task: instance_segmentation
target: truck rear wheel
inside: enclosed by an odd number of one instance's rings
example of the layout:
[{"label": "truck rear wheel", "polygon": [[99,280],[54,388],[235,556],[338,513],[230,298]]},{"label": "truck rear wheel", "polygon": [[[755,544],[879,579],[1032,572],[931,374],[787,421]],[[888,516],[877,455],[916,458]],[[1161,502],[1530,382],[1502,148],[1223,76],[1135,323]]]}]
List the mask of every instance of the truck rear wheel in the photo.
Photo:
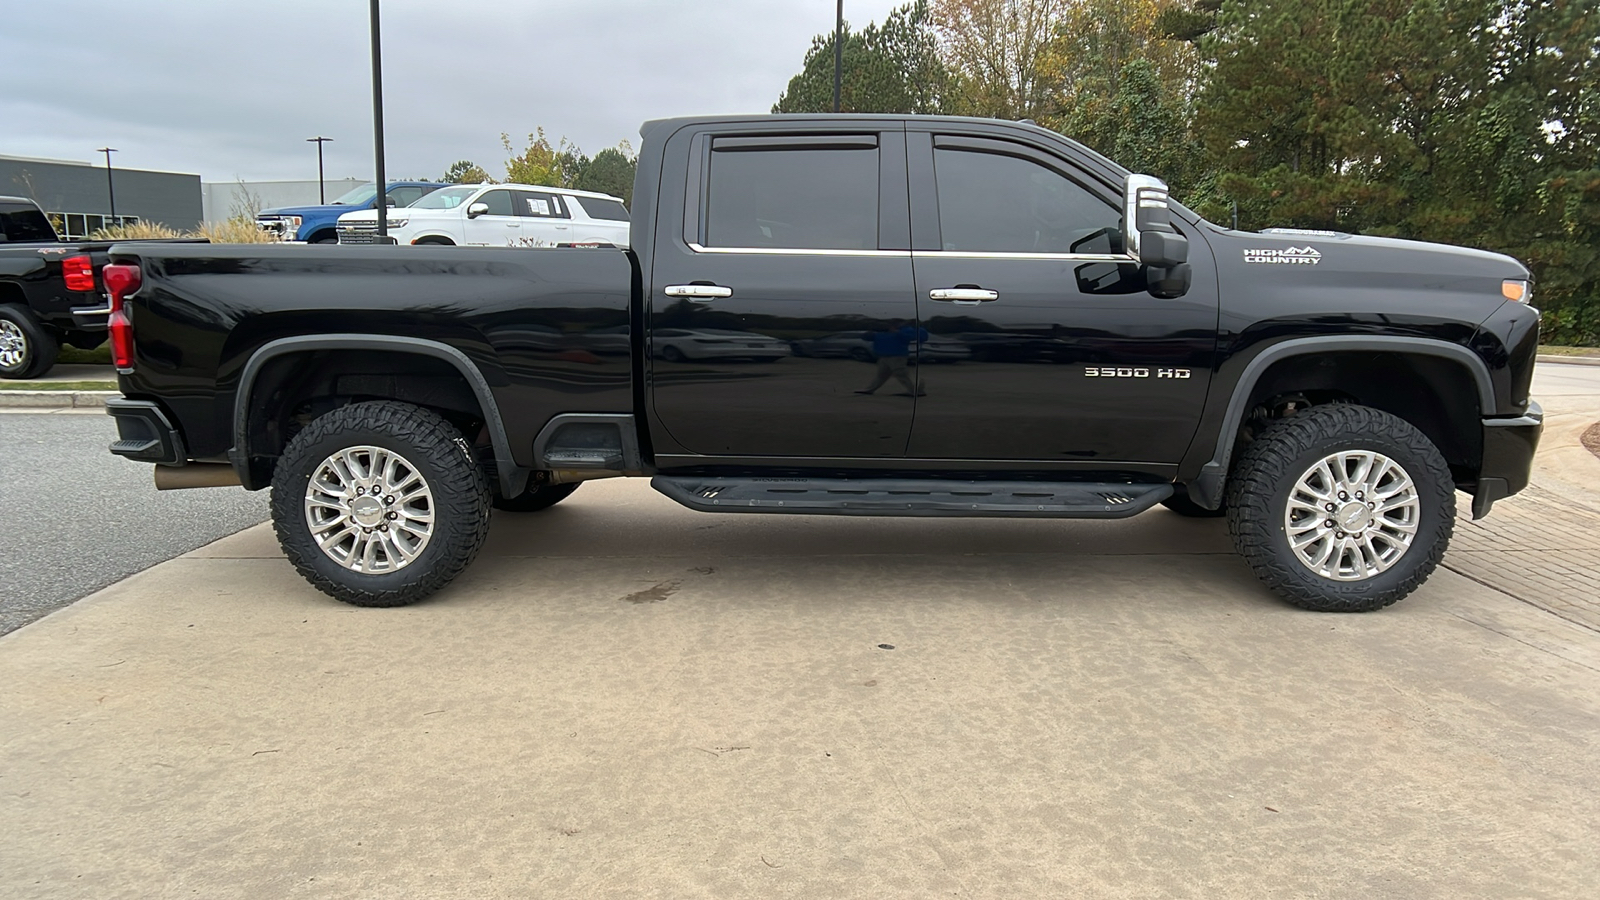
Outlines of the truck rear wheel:
[{"label": "truck rear wheel", "polygon": [[1244,450],[1230,479],[1227,500],[1229,527],[1237,550],[1266,585],[1295,606],[1317,611],[1360,612],[1382,609],[1406,597],[1433,573],[1449,544],[1455,517],[1454,484],[1446,461],[1428,438],[1410,424],[1388,413],[1355,405],[1318,406],[1275,422]]},{"label": "truck rear wheel", "polygon": [[393,607],[417,602],[448,584],[473,560],[489,533],[490,483],[457,428],[431,411],[391,400],[345,406],[317,418],[288,443],[274,473],[271,503],[274,526],[282,548],[299,573],[320,590],[344,602],[364,607]]},{"label": "truck rear wheel", "polygon": [[44,375],[52,368],[59,353],[59,341],[43,328],[26,309],[13,306],[0,306],[0,378],[29,379]]}]

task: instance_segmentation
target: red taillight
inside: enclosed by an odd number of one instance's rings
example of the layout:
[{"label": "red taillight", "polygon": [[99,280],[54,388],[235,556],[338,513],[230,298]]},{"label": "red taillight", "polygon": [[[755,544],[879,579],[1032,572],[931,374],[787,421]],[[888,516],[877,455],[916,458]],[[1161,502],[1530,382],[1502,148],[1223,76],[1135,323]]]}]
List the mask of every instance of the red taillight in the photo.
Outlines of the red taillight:
[{"label": "red taillight", "polygon": [[91,258],[87,256],[73,256],[62,260],[62,271],[66,289],[77,292],[91,292],[95,290],[95,283]]},{"label": "red taillight", "polygon": [[134,361],[134,346],[132,326],[124,308],[124,299],[138,290],[142,282],[142,271],[135,265],[105,265],[101,275],[111,296],[108,329],[114,366],[120,373],[132,372]]}]

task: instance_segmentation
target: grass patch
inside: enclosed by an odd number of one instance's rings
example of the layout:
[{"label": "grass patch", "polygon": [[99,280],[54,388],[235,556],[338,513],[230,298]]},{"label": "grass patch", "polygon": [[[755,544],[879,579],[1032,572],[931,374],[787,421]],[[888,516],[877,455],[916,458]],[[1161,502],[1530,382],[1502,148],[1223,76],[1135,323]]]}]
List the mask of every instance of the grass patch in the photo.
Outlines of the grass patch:
[{"label": "grass patch", "polygon": [[1586,347],[1554,346],[1539,346],[1537,352],[1542,355],[1593,357],[1600,358],[1600,348]]},{"label": "grass patch", "polygon": [[0,390],[53,391],[117,391],[117,384],[113,381],[88,380],[80,381],[26,381],[0,380]]},{"label": "grass patch", "polygon": [[84,350],[68,345],[62,346],[56,364],[92,364],[111,365],[111,353],[109,344],[104,344],[91,350]]}]

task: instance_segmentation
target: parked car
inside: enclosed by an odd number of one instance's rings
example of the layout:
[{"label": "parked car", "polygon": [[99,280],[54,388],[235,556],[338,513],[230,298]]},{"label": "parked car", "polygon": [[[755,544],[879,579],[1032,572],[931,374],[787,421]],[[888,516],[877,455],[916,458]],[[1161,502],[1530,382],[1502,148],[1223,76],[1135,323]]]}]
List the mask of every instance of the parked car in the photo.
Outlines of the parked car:
[{"label": "parked car", "polygon": [[[603,194],[560,188],[513,184],[456,185],[436,191],[406,208],[388,210],[387,233],[392,243],[482,246],[547,247],[584,244],[628,247],[629,214],[621,199]],[[341,244],[371,244],[377,242],[377,211],[350,212],[339,218],[338,239]]]},{"label": "parked car", "polygon": [[[355,188],[326,205],[278,208],[261,211],[257,216],[257,225],[282,240],[310,243],[337,243],[337,222],[340,216],[354,209],[375,209],[377,204],[376,187],[373,182]],[[442,183],[396,181],[389,184],[386,194],[387,205],[395,207],[406,207],[432,192],[447,186]]]},{"label": "parked car", "polygon": [[[1529,395],[1539,328],[1527,267],[1505,255],[1436,244],[1326,232],[1249,234],[1214,225],[1168,198],[1164,185],[1031,123],[939,117],[817,115],[671,119],[646,123],[636,179],[632,250],[354,247],[330,260],[312,247],[116,246],[105,276],[130,326],[113,337],[133,365],[119,379],[116,454],[156,464],[157,486],[270,485],[274,527],[290,563],[318,589],[357,606],[396,606],[428,596],[462,571],[485,541],[491,509],[544,510],[593,477],[644,477],[675,502],[705,513],[1125,518],[1163,504],[1180,515],[1227,515],[1235,547],[1263,582],[1292,604],[1323,611],[1379,610],[1417,589],[1445,555],[1463,490],[1476,517],[1527,485],[1543,413]],[[986,334],[992,361],[950,367],[914,390],[869,394],[869,369],[847,357],[785,365],[718,368],[665,352],[694,334],[756,345],[754,338],[912,328],[943,336]],[[572,352],[627,331],[627,355]]]},{"label": "parked car", "polygon": [[670,362],[682,362],[686,360],[734,360],[773,361],[790,355],[791,349],[786,342],[770,336],[744,331],[713,329],[660,328],[654,332],[656,340],[651,345],[657,357]]},{"label": "parked car", "polygon": [[42,376],[51,371],[63,342],[85,351],[104,344],[110,307],[100,275],[113,241],[61,241],[47,216],[31,199],[0,196],[0,377],[25,380]]}]

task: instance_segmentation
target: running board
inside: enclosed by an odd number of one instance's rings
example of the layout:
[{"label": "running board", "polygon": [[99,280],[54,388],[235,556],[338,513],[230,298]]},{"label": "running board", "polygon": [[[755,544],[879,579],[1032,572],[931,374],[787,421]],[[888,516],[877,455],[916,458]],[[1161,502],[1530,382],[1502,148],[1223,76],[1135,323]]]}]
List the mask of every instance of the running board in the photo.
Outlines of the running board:
[{"label": "running board", "polygon": [[685,506],[703,512],[775,513],[874,516],[937,516],[1076,518],[1124,518],[1144,512],[1174,493],[1171,484],[967,481],[950,480],[696,477],[658,475],[652,479],[652,487]]}]

